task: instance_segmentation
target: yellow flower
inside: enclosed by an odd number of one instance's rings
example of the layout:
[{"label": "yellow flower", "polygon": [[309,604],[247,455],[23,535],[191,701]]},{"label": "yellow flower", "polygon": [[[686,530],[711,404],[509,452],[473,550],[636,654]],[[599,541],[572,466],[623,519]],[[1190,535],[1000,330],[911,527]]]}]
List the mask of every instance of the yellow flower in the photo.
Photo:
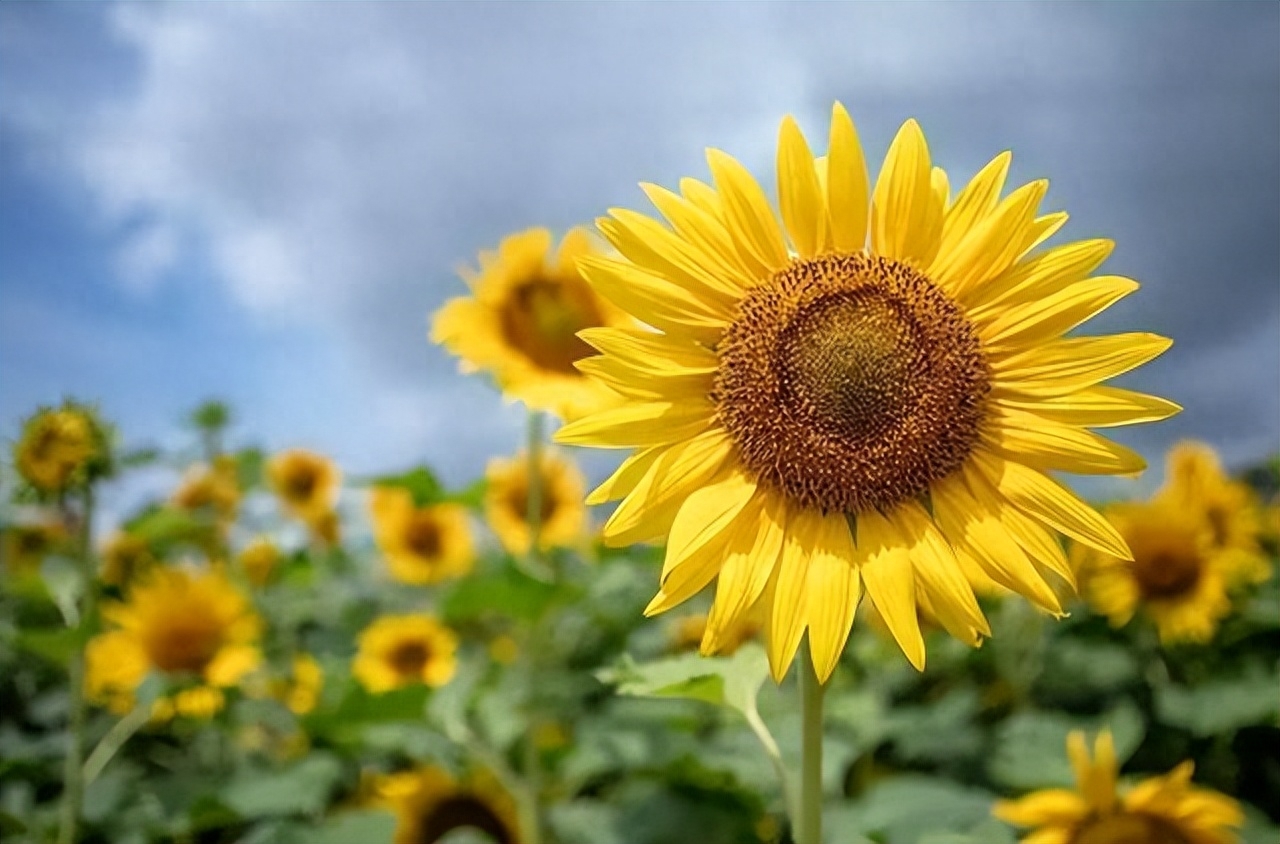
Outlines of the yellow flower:
[{"label": "yellow flower", "polygon": [[0,551],[1,569],[14,576],[25,576],[38,573],[43,560],[67,539],[65,528],[56,522],[47,521],[43,522],[9,524],[4,529]]},{"label": "yellow flower", "polygon": [[313,540],[324,546],[331,547],[337,546],[341,541],[341,523],[336,511],[331,509],[316,514],[310,515],[306,520],[307,525],[310,530]]},{"label": "yellow flower", "polygon": [[334,509],[341,482],[341,472],[334,463],[315,453],[295,448],[276,455],[268,462],[267,471],[269,484],[286,508],[297,517],[305,521],[317,518]]},{"label": "yellow flower", "polygon": [[574,266],[577,258],[593,253],[588,233],[576,228],[565,235],[557,255],[551,259],[552,237],[546,229],[535,228],[504,238],[496,253],[481,253],[479,273],[469,279],[473,295],[450,300],[434,317],[430,338],[459,357],[462,372],[489,371],[507,396],[524,401],[531,408],[550,411],[564,418],[574,418],[608,400],[610,394],[575,370],[575,363],[593,351],[575,335],[582,329],[601,326],[622,326],[632,324],[622,311],[596,294]]},{"label": "yellow flower", "polygon": [[271,540],[265,537],[257,537],[242,550],[238,557],[239,564],[249,582],[256,586],[264,586],[269,582],[281,559],[280,551]]},{"label": "yellow flower", "polygon": [[[119,711],[133,707],[133,692],[151,669],[177,680],[194,680],[200,687],[225,688],[234,687],[260,664],[261,657],[256,645],[261,622],[244,596],[221,574],[158,568],[131,585],[124,601],[106,605],[101,615],[111,628],[93,639],[88,646],[86,688],[91,698]],[[206,711],[211,700],[221,700],[221,693],[190,696],[185,703],[180,699],[173,703],[179,715]]]},{"label": "yellow flower", "polygon": [[36,490],[43,493],[55,493],[86,482],[90,463],[103,458],[105,451],[104,436],[88,410],[78,405],[68,403],[59,409],[46,409],[39,411],[24,424],[22,434],[14,449],[14,461],[19,474]]},{"label": "yellow flower", "polygon": [[[585,492],[585,479],[573,463],[555,452],[545,451],[540,454],[540,550],[573,546],[582,536],[587,521],[583,499]],[[511,458],[495,458],[490,461],[487,468],[486,519],[504,548],[511,554],[522,555],[528,552],[530,543],[529,515],[529,456],[522,452]]]},{"label": "yellow flower", "polygon": [[1077,790],[1055,789],[1040,790],[1015,801],[997,801],[992,814],[1006,822],[1023,827],[1037,827],[1036,831],[1020,840],[1026,844],[1235,844],[1239,838],[1227,827],[1240,827],[1244,817],[1236,801],[1217,792],[1192,785],[1193,762],[1185,761],[1168,774],[1147,779],[1118,793],[1116,780],[1118,768],[1111,733],[1103,731],[1096,739],[1091,760],[1083,732],[1075,731],[1068,738],[1067,749],[1075,774]]},{"label": "yellow flower", "polygon": [[[670,633],[671,649],[675,651],[693,650],[699,648],[706,635],[708,618],[706,614],[698,614],[680,618],[672,627]],[[737,621],[732,629],[724,631],[717,652],[723,655],[730,655],[737,651],[741,646],[758,635],[762,627],[760,620],[746,615]]]},{"label": "yellow flower", "polygon": [[1178,510],[1187,518],[1204,518],[1209,524],[1212,548],[1221,553],[1219,565],[1229,589],[1244,584],[1263,582],[1271,576],[1271,566],[1260,545],[1263,527],[1261,510],[1255,494],[1246,484],[1231,479],[1223,470],[1217,454],[1205,443],[1185,441],[1173,446],[1167,458],[1165,483],[1155,496]]},{"label": "yellow flower", "polygon": [[488,648],[489,655],[496,662],[502,665],[513,665],[520,655],[520,647],[515,638],[507,634],[500,634],[490,641]]},{"label": "yellow flower", "polygon": [[816,160],[793,119],[783,120],[777,159],[781,228],[762,188],[738,162],[716,149],[707,153],[715,187],[684,179],[680,195],[649,184],[642,187],[673,228],[630,210],[614,210],[597,224],[622,258],[586,257],[578,265],[595,288],[656,330],[600,328],[579,335],[603,354],[577,364],[625,397],[620,405],[570,423],[556,435],[561,443],[637,450],[587,501],[623,499],[604,529],[610,544],[667,540],[661,589],[646,613],[664,612],[718,580],[704,651],[715,651],[733,622],[760,600],[770,608],[765,632],[773,675],[781,679],[807,630],[819,678],[825,680],[838,662],[864,589],[913,665],[922,667],[926,658],[915,607],[926,598],[946,627],[972,642],[990,631],[963,571],[967,564],[1054,614],[1062,608],[1044,573],[1073,578],[1056,533],[1126,558],[1125,543],[1105,519],[1046,473],[1130,474],[1145,467],[1141,457],[1088,428],[1158,420],[1178,411],[1176,404],[1102,384],[1168,349],[1168,339],[1146,334],[1067,338],[1063,334],[1138,287],[1128,278],[1089,275],[1110,254],[1111,241],[1092,240],[1032,251],[1065,222],[1066,214],[1037,215],[1048,182],[1034,181],[1000,198],[1011,156],[1001,153],[953,199],[915,120],[900,129],[872,190],[853,123],[840,104],[834,106],[828,155]]},{"label": "yellow flower", "polygon": [[190,467],[171,500],[172,504],[180,509],[195,513],[206,513],[225,523],[235,519],[241,495],[234,460],[227,455],[215,460],[212,466],[201,464]]},{"label": "yellow flower", "polygon": [[289,709],[297,715],[304,715],[314,710],[324,686],[324,672],[318,662],[308,654],[299,654],[294,657],[292,664],[292,678],[281,690],[281,698]]},{"label": "yellow flower", "polygon": [[460,782],[444,769],[431,766],[379,777],[374,784],[380,802],[395,813],[398,821],[392,844],[435,844],[456,830],[473,829],[501,844],[522,844],[515,801],[493,776],[484,772],[477,772]]},{"label": "yellow flower", "polygon": [[1084,548],[1077,553],[1086,598],[1118,628],[1128,623],[1139,607],[1155,622],[1163,643],[1210,641],[1220,620],[1232,609],[1223,575],[1224,550],[1214,548],[1209,525],[1164,500],[1147,504],[1131,503],[1113,505],[1104,511],[1130,547],[1133,560],[1125,560]]},{"label": "yellow flower", "polygon": [[375,540],[385,558],[392,577],[400,582],[417,585],[430,584],[469,573],[474,560],[474,551],[467,511],[460,505],[446,503],[416,508],[410,493],[406,489],[391,487],[374,487],[370,493],[369,504]]},{"label": "yellow flower", "polygon": [[359,651],[353,663],[353,675],[371,692],[378,693],[405,686],[421,683],[434,687],[442,686],[452,678],[456,669],[457,638],[453,632],[430,616],[422,615],[380,617],[363,631],[359,638]]},{"label": "yellow flower", "polygon": [[156,560],[146,540],[136,535],[120,531],[113,534],[102,547],[100,576],[104,583],[123,587],[138,576],[150,570],[156,564]]}]

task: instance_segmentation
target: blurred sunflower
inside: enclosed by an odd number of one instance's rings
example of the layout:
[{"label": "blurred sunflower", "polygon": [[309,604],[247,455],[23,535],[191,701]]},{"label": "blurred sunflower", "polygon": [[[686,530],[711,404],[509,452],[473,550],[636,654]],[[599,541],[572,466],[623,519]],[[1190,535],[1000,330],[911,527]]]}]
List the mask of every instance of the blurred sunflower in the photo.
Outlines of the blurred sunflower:
[{"label": "blurred sunflower", "polygon": [[599,296],[582,278],[574,262],[580,257],[592,254],[590,236],[581,229],[569,230],[552,258],[552,236],[545,228],[533,228],[504,238],[496,252],[481,252],[479,273],[466,275],[473,295],[450,300],[434,316],[430,338],[459,357],[463,372],[490,371],[506,396],[524,401],[531,409],[551,411],[562,418],[574,418],[608,400],[611,394],[583,375],[573,365],[594,352],[576,336],[581,329],[632,324],[619,308]]},{"label": "blurred sunflower", "polygon": [[392,577],[403,583],[418,585],[431,584],[469,573],[474,560],[474,550],[471,530],[466,509],[460,505],[445,503],[416,508],[410,493],[405,489],[393,487],[375,487],[370,492],[369,505],[375,540],[385,558]]},{"label": "blurred sunflower", "polygon": [[995,816],[1011,824],[1038,829],[1020,840],[1026,844],[1233,844],[1239,840],[1229,828],[1243,824],[1243,814],[1235,800],[1215,791],[1191,785],[1194,764],[1186,760],[1166,775],[1147,779],[1118,794],[1117,786],[1117,762],[1111,735],[1107,730],[1098,735],[1091,760],[1083,732],[1071,732],[1066,748],[1075,772],[1076,790],[1054,789],[1036,791],[1018,800],[999,800],[992,810]]},{"label": "blurred sunflower", "polygon": [[442,768],[432,766],[379,777],[374,784],[380,802],[395,813],[397,821],[393,844],[436,844],[456,830],[472,829],[486,835],[498,844],[519,844],[522,840],[519,830],[515,801],[492,775],[478,771],[460,782]]},{"label": "blurred sunflower", "polygon": [[274,543],[267,537],[260,536],[251,541],[238,555],[237,561],[247,580],[252,584],[260,587],[266,585],[271,579],[281,559],[281,553]]},{"label": "blurred sunflower", "polygon": [[272,457],[267,466],[267,475],[270,486],[287,510],[300,519],[308,522],[332,511],[337,499],[341,482],[341,473],[336,464],[320,455],[303,449],[294,449],[282,452]]},{"label": "blurred sunflower", "polygon": [[[671,627],[669,636],[671,649],[678,652],[698,649],[705,636],[708,616],[702,613],[678,618]],[[762,628],[761,620],[745,615],[733,628],[724,632],[722,645],[717,652],[723,655],[732,655],[744,644],[757,636]]]},{"label": "blurred sunflower", "polygon": [[377,693],[419,683],[434,687],[446,684],[455,675],[457,639],[453,632],[430,616],[420,615],[385,616],[376,620],[359,635],[359,651],[352,665],[353,674],[368,691]]},{"label": "blurred sunflower", "polygon": [[[578,468],[568,459],[553,451],[543,451],[539,456],[539,493],[540,515],[539,549],[545,551],[555,547],[569,547],[581,539],[586,523],[586,513],[584,504],[585,480]],[[505,549],[514,556],[528,553],[531,540],[529,521],[529,479],[530,459],[523,451],[511,458],[494,458],[489,462],[486,473],[488,483],[485,504],[485,512],[488,523]]]},{"label": "blurred sunflower", "polygon": [[1132,559],[1125,560],[1090,549],[1073,548],[1087,600],[1118,628],[1128,623],[1139,608],[1155,623],[1162,642],[1205,642],[1211,639],[1220,620],[1230,612],[1231,604],[1223,575],[1224,550],[1214,547],[1212,530],[1206,522],[1165,500],[1148,503],[1128,503],[1109,506],[1104,512],[1131,549]]},{"label": "blurred sunflower", "polygon": [[341,541],[342,532],[341,523],[336,510],[329,509],[307,517],[306,522],[311,534],[313,541],[330,548],[337,546]]},{"label": "blurred sunflower", "polygon": [[124,586],[156,565],[156,559],[147,541],[138,535],[123,531],[117,531],[108,538],[101,548],[101,558],[100,577],[104,583],[120,587]]},{"label": "blurred sunflower", "polygon": [[38,573],[43,560],[67,541],[66,529],[60,524],[52,520],[26,523],[16,523],[5,526],[0,541],[0,569],[12,576],[22,577]]},{"label": "blurred sunflower", "polygon": [[926,660],[915,607],[925,595],[940,619],[972,641],[990,631],[962,569],[965,562],[1049,612],[1062,612],[1044,573],[1073,577],[1054,532],[1127,559],[1125,543],[1105,519],[1046,473],[1130,474],[1145,467],[1140,456],[1088,429],[1156,420],[1179,410],[1164,400],[1102,384],[1159,355],[1171,342],[1149,333],[1067,338],[1062,335],[1139,287],[1128,278],[1089,275],[1113,249],[1110,240],[1083,241],[1031,252],[1065,223],[1066,214],[1037,215],[1048,182],[1035,180],[1000,199],[1011,156],[999,154],[953,199],[915,120],[901,126],[872,191],[854,125],[841,105],[834,106],[828,155],[816,160],[793,119],[782,122],[777,163],[781,228],[761,187],[737,161],[716,149],[707,153],[715,187],[685,179],[679,195],[650,184],[643,189],[672,227],[621,208],[597,224],[623,258],[585,257],[578,264],[595,289],[656,330],[597,327],[579,335],[603,354],[577,363],[626,398],[621,404],[568,424],[555,439],[573,445],[638,449],[592,498],[623,499],[604,530],[613,545],[667,539],[660,591],[645,612],[662,613],[718,580],[703,651],[718,650],[724,632],[759,599],[769,606],[766,633],[772,672],[782,678],[807,628],[818,675],[825,682],[840,656],[864,588],[913,666]]},{"label": "blurred sunflower", "polygon": [[207,711],[214,700],[221,701],[221,688],[234,687],[261,662],[257,644],[261,623],[248,600],[220,573],[197,573],[175,568],[158,568],[131,584],[124,601],[108,604],[102,610],[103,619],[112,628],[91,640],[87,650],[87,689],[90,697],[119,712],[133,706],[133,692],[150,670],[156,670],[175,680],[192,680],[210,691],[174,701],[175,708],[181,713]]},{"label": "blurred sunflower", "polygon": [[57,493],[86,482],[91,474],[98,474],[105,466],[107,451],[105,432],[91,409],[73,402],[67,402],[58,409],[40,409],[24,423],[22,433],[13,450],[15,466],[20,476],[38,492],[46,494]]},{"label": "blurred sunflower", "polygon": [[292,672],[287,681],[278,687],[278,696],[292,712],[298,715],[305,715],[315,709],[324,685],[324,672],[318,662],[311,655],[303,653],[295,656],[292,661]]},{"label": "blurred sunflower", "polygon": [[1246,484],[1234,480],[1224,472],[1218,456],[1209,445],[1193,441],[1184,441],[1174,446],[1167,455],[1165,483],[1155,497],[1180,511],[1186,518],[1205,518],[1211,532],[1211,546],[1220,556],[1219,563],[1228,589],[1244,584],[1263,582],[1271,576],[1271,566],[1260,544],[1263,527],[1263,515],[1255,494]]},{"label": "blurred sunflower", "polygon": [[171,499],[172,505],[188,512],[207,513],[224,523],[232,521],[236,517],[241,495],[236,466],[233,458],[225,455],[218,458],[210,465],[200,464],[190,467]]}]

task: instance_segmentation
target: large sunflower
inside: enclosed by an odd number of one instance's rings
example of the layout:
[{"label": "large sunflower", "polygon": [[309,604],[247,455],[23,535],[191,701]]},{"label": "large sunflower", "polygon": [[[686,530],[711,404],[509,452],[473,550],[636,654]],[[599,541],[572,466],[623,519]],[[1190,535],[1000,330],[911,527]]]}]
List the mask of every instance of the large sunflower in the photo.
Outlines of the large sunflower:
[{"label": "large sunflower", "polygon": [[407,489],[393,487],[375,487],[370,491],[369,506],[375,540],[386,560],[389,571],[393,578],[403,583],[425,585],[464,575],[470,571],[474,561],[475,551],[467,511],[461,505],[446,503],[417,507]]},{"label": "large sunflower", "polygon": [[481,252],[479,272],[468,278],[473,295],[450,300],[433,318],[430,338],[458,356],[463,372],[489,371],[507,396],[524,401],[530,408],[550,411],[564,418],[574,418],[595,407],[610,394],[575,369],[575,362],[594,353],[576,334],[590,327],[628,325],[632,323],[620,309],[598,295],[583,279],[574,262],[592,252],[589,234],[579,228],[568,231],[553,258],[551,234],[544,228],[533,228],[504,238],[496,252]]},{"label": "large sunflower", "polygon": [[925,594],[945,627],[967,640],[989,631],[960,565],[966,560],[1051,613],[1061,609],[1044,573],[1073,576],[1053,532],[1128,558],[1124,541],[1103,518],[1045,472],[1129,474],[1145,467],[1139,455],[1088,430],[1167,417],[1179,409],[1167,401],[1101,384],[1165,351],[1171,341],[1149,334],[1065,338],[1063,334],[1137,288],[1136,281],[1113,276],[1088,277],[1111,252],[1112,242],[1095,239],[1032,252],[1065,222],[1066,214],[1037,215],[1048,182],[1034,181],[1000,198],[1011,156],[998,155],[953,199],[915,120],[902,125],[871,192],[859,140],[845,109],[835,105],[827,157],[815,159],[793,119],[782,123],[777,159],[781,228],[762,189],[738,161],[715,149],[707,153],[715,187],[685,179],[679,195],[649,184],[643,187],[672,228],[633,211],[615,210],[598,224],[621,258],[587,257],[578,264],[595,288],[654,329],[602,328],[580,332],[601,354],[578,365],[624,396],[623,403],[567,425],[556,435],[560,443],[638,449],[590,500],[624,499],[605,528],[607,541],[619,544],[667,538],[665,566],[650,615],[677,605],[719,578],[703,650],[716,651],[722,632],[759,599],[768,602],[767,646],[775,678],[783,676],[807,628],[819,678],[828,678],[842,651],[864,588],[914,666],[925,664],[915,605]]},{"label": "large sunflower", "polygon": [[[582,537],[586,522],[586,515],[583,499],[585,492],[585,479],[574,464],[556,452],[544,451],[539,460],[540,550],[572,546]],[[529,479],[530,461],[528,455],[522,452],[511,458],[494,458],[488,463],[485,508],[486,519],[505,549],[516,556],[528,553],[531,540],[529,521]]]},{"label": "large sunflower", "polygon": [[1067,749],[1076,776],[1077,790],[1055,789],[1037,791],[1017,800],[996,802],[993,812],[997,817],[1018,826],[1038,828],[1020,840],[1026,844],[1235,844],[1239,839],[1228,827],[1238,827],[1244,822],[1240,807],[1233,799],[1214,791],[1191,785],[1194,763],[1186,761],[1167,774],[1145,780],[1117,794],[1117,762],[1111,734],[1105,731],[1096,738],[1092,760],[1083,733],[1076,730],[1068,738]]},{"label": "large sunflower", "polygon": [[395,813],[398,820],[392,844],[434,844],[445,839],[452,832],[464,829],[477,831],[496,844],[519,844],[522,840],[519,830],[516,804],[510,795],[492,775],[482,772],[473,773],[461,782],[441,767],[431,766],[380,777],[374,785],[381,802]]},{"label": "large sunflower", "polygon": [[433,687],[443,686],[452,678],[456,670],[457,637],[452,631],[430,616],[422,615],[380,617],[366,628],[359,636],[359,650],[352,667],[353,674],[370,692],[378,693],[405,686],[424,683]]}]

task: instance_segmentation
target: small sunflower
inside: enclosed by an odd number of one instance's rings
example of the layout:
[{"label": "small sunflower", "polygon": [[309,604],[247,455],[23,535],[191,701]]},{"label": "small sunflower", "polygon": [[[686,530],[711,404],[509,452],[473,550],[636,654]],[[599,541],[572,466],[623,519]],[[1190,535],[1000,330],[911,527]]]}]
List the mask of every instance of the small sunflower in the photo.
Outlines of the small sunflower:
[{"label": "small sunflower", "polygon": [[103,582],[114,586],[123,587],[139,576],[147,572],[156,565],[156,559],[147,541],[138,535],[123,531],[117,531],[105,542],[101,550],[101,561],[100,576]]},{"label": "small sunflower", "polygon": [[1185,441],[1173,446],[1167,457],[1165,483],[1155,496],[1181,512],[1188,518],[1204,518],[1210,527],[1212,548],[1221,554],[1220,566],[1229,589],[1240,585],[1263,582],[1271,576],[1271,566],[1262,549],[1263,514],[1255,493],[1248,485],[1234,480],[1226,474],[1215,451],[1204,443]]},{"label": "small sunflower", "polygon": [[306,450],[294,449],[277,454],[268,462],[267,473],[269,484],[285,507],[297,517],[305,521],[315,519],[333,510],[340,489],[341,473],[336,464],[320,455]]},{"label": "small sunflower", "polygon": [[1163,643],[1202,642],[1212,639],[1219,621],[1230,612],[1231,604],[1223,575],[1225,552],[1214,547],[1212,530],[1208,523],[1169,503],[1158,501],[1151,503],[1126,503],[1109,506],[1104,512],[1131,549],[1132,560],[1121,559],[1089,549],[1074,549],[1087,599],[1117,627],[1127,624],[1139,608],[1154,621]]},{"label": "small sunflower", "polygon": [[1036,827],[1036,831],[1020,839],[1025,844],[1235,844],[1239,838],[1228,828],[1241,826],[1244,817],[1237,802],[1213,790],[1196,787],[1191,782],[1194,764],[1186,760],[1166,775],[1150,778],[1118,792],[1115,750],[1110,732],[1104,731],[1096,738],[1092,760],[1083,733],[1075,730],[1068,738],[1067,749],[1076,777],[1076,790],[1058,789],[1040,790],[1017,800],[997,802],[992,813],[1004,821],[1022,827]]},{"label": "small sunflower", "polygon": [[59,548],[68,538],[65,528],[54,520],[28,523],[16,523],[5,526],[0,541],[0,569],[12,576],[21,577],[38,573],[45,558]]},{"label": "small sunflower", "polygon": [[452,678],[456,669],[457,638],[453,632],[430,616],[420,615],[384,616],[376,620],[360,634],[358,653],[353,664],[353,675],[371,692],[378,693],[409,685],[422,683],[434,687],[442,686]]},{"label": "small sunflower", "polygon": [[309,516],[306,520],[307,527],[310,531],[313,541],[325,547],[332,548],[340,544],[342,536],[342,528],[341,521],[336,510],[331,509]]},{"label": "small sunflower", "polygon": [[105,473],[108,452],[105,431],[90,408],[72,402],[68,402],[56,409],[40,409],[24,423],[22,433],[14,448],[14,461],[18,474],[40,494],[55,494],[85,483],[91,478]]},{"label": "small sunflower", "polygon": [[470,525],[466,509],[459,505],[447,503],[416,507],[408,490],[394,487],[374,487],[370,492],[369,505],[375,540],[385,558],[392,577],[404,584],[425,585],[464,575],[471,570],[475,555]]},{"label": "small sunflower", "polygon": [[[574,464],[556,452],[545,451],[540,454],[539,466],[540,486],[540,524],[539,547],[543,552],[555,547],[571,547],[582,537],[586,522],[584,477]],[[529,456],[523,452],[512,458],[496,458],[490,461],[486,472],[488,484],[485,505],[487,521],[505,549],[511,554],[522,555],[528,553],[530,544],[529,509]]]},{"label": "small sunflower", "polygon": [[576,259],[593,253],[589,235],[579,228],[566,233],[557,254],[551,257],[552,239],[547,229],[535,228],[505,237],[496,252],[481,253],[479,273],[468,277],[473,295],[452,299],[434,316],[430,338],[459,357],[463,372],[490,371],[506,396],[524,401],[530,408],[549,411],[563,418],[574,418],[606,401],[611,394],[577,371],[574,363],[594,352],[576,334],[583,329],[602,326],[624,326],[632,323],[621,310],[592,290],[575,267]]},{"label": "small sunflower", "polygon": [[1053,614],[1062,607],[1045,574],[1072,579],[1057,533],[1127,559],[1125,543],[1105,519],[1046,473],[1129,474],[1145,467],[1142,458],[1089,428],[1153,421],[1177,412],[1172,402],[1102,384],[1164,352],[1171,342],[1155,335],[1063,336],[1139,286],[1129,278],[1090,275],[1113,249],[1110,240],[1091,240],[1033,251],[1065,223],[1066,214],[1036,212],[1048,182],[1034,181],[1000,198],[1011,157],[1001,153],[953,198],[915,120],[901,126],[872,189],[853,122],[839,103],[834,109],[827,157],[815,158],[793,119],[782,121],[777,162],[781,228],[764,192],[742,165],[719,150],[707,152],[714,186],[685,179],[680,195],[649,184],[642,187],[671,226],[621,208],[597,224],[622,257],[585,257],[578,264],[593,287],[652,328],[596,328],[579,335],[602,354],[577,364],[621,395],[619,404],[562,427],[556,439],[566,444],[637,449],[591,500],[623,499],[604,529],[607,543],[667,540],[659,593],[645,612],[663,612],[718,581],[703,652],[719,650],[725,631],[758,600],[768,603],[767,646],[775,679],[783,676],[807,628],[819,679],[826,680],[840,657],[864,589],[912,664],[922,668],[926,656],[915,609],[926,598],[945,625],[972,642],[990,631],[963,571],[967,565]]},{"label": "small sunflower", "polygon": [[[669,635],[671,650],[679,652],[699,649],[704,638],[708,619],[707,615],[701,613],[680,618],[672,626]],[[745,616],[731,629],[724,632],[722,645],[718,652],[724,656],[732,655],[744,644],[753,639],[760,633],[762,626],[760,619]]]},{"label": "small sunflower", "polygon": [[[191,680],[215,690],[235,686],[261,662],[257,644],[261,623],[247,599],[219,573],[194,573],[175,568],[156,569],[130,586],[124,601],[107,605],[101,614],[111,629],[92,639],[87,650],[87,689],[91,697],[115,709],[132,707],[133,692],[151,669],[177,680]],[[207,703],[215,696],[208,694],[199,699]]]},{"label": "small sunflower", "polygon": [[223,456],[210,465],[198,464],[189,468],[171,499],[173,506],[189,512],[209,514],[222,524],[234,520],[240,503],[241,493],[234,460],[228,456]]},{"label": "small sunflower", "polygon": [[487,836],[497,844],[521,844],[516,806],[512,797],[491,774],[483,772],[474,773],[461,782],[441,767],[430,766],[380,777],[374,783],[380,802],[395,813],[398,820],[392,844],[435,844],[457,830],[470,829]]},{"label": "small sunflower", "polygon": [[260,587],[269,583],[281,559],[281,552],[269,538],[260,536],[251,541],[238,555],[237,560],[247,580],[252,584]]},{"label": "small sunflower", "polygon": [[291,677],[278,688],[280,698],[292,712],[298,715],[305,715],[315,709],[324,685],[324,671],[314,657],[304,653],[296,655],[293,660]]}]

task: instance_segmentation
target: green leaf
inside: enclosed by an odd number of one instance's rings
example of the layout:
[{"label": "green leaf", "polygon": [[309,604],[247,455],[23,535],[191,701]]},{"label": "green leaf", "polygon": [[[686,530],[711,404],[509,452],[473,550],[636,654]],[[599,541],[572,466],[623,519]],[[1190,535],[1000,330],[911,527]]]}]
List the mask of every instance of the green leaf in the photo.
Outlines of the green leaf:
[{"label": "green leaf", "polygon": [[585,799],[553,805],[548,812],[550,826],[554,830],[556,840],[565,844],[628,844],[617,827],[618,809],[603,801]]},{"label": "green leaf", "polygon": [[40,656],[58,665],[66,665],[79,646],[80,638],[77,630],[65,628],[20,630],[16,640],[17,646]]},{"label": "green leaf", "polygon": [[509,567],[491,574],[467,578],[458,582],[443,601],[442,612],[446,620],[453,623],[472,620],[488,614],[498,614],[515,619],[536,620],[557,596],[565,593],[555,585],[542,582]]},{"label": "green leaf", "polygon": [[1156,713],[1162,722],[1184,728],[1201,737],[1233,732],[1242,727],[1260,724],[1275,724],[1280,712],[1280,676],[1255,669],[1245,676],[1228,679],[1216,679],[1194,688],[1172,685],[1156,688]]},{"label": "green leaf", "polygon": [[1122,645],[1106,642],[1089,642],[1066,636],[1057,639],[1045,652],[1045,666],[1038,678],[1037,688],[1056,700],[1067,699],[1093,700],[1099,695],[1114,692],[1137,678],[1139,671],[1138,661],[1132,652]]},{"label": "green leaf", "polygon": [[221,796],[226,805],[243,817],[254,818],[276,815],[317,813],[327,805],[331,791],[341,776],[341,764],[335,756],[317,751],[289,768],[281,770],[261,769],[240,774],[224,787]]},{"label": "green leaf", "polygon": [[432,471],[427,466],[420,466],[401,474],[375,477],[367,481],[370,486],[388,487],[405,489],[410,493],[416,506],[420,507],[438,503],[444,498],[444,489]]},{"label": "green leaf", "polygon": [[388,811],[367,810],[342,812],[326,819],[323,824],[308,831],[304,839],[310,844],[356,844],[356,842],[388,842],[392,840],[396,825],[396,817]]},{"label": "green leaf", "polygon": [[[990,824],[990,809],[995,797],[986,791],[965,787],[948,780],[907,773],[876,783],[856,804],[845,803],[826,812],[830,841],[859,841],[858,836],[872,837],[887,844],[918,844],[924,837],[971,833]],[[1001,838],[982,839],[983,844],[996,844]]]},{"label": "green leaf", "polygon": [[995,781],[1013,790],[1025,790],[1072,786],[1075,780],[1066,753],[1066,738],[1072,730],[1083,730],[1091,734],[1109,726],[1112,733],[1119,763],[1123,764],[1139,745],[1146,730],[1140,713],[1132,703],[1124,701],[1102,716],[1095,718],[1072,717],[1060,712],[1027,712],[1014,715],[1005,721],[997,731],[994,754],[989,763],[989,773]]},{"label": "green leaf", "polygon": [[79,602],[85,590],[85,579],[79,566],[72,560],[58,556],[51,556],[42,561],[40,568],[42,579],[68,627],[78,627],[80,620]]},{"label": "green leaf", "polygon": [[693,699],[731,708],[741,713],[754,709],[756,693],[768,675],[768,665],[763,649],[758,644],[748,643],[730,657],[703,657],[697,654],[687,654],[645,663],[636,663],[628,654],[613,668],[597,672],[597,677],[603,682],[615,685],[619,694],[646,697],[660,697]]},{"label": "green leaf", "polygon": [[312,714],[304,719],[304,724],[309,731],[321,733],[358,729],[370,724],[400,721],[420,721],[424,716],[425,707],[430,691],[425,685],[414,685],[374,695],[353,680],[339,704],[333,709]]}]

